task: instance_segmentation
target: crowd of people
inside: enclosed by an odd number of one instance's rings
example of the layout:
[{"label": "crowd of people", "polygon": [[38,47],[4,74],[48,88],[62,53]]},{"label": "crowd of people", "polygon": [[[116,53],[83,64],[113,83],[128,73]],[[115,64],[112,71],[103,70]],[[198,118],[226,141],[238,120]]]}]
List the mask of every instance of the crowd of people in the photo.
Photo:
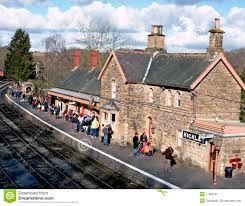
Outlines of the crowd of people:
[{"label": "crowd of people", "polygon": [[31,106],[32,104],[32,108],[37,110],[41,112],[49,113],[50,115],[54,115],[56,119],[62,118],[71,124],[71,126],[72,130],[76,133],[81,132],[92,138],[96,138],[100,136],[101,137],[101,141],[104,145],[108,145],[110,144],[113,133],[113,132],[112,128],[110,124],[106,125],[102,124],[101,133],[99,134],[100,129],[100,125],[98,116],[96,116],[94,111],[91,115],[81,113],[79,114],[70,109],[69,110],[67,105],[65,109],[61,115],[61,109],[59,105],[51,104],[49,104],[48,98],[38,98],[35,96],[29,95],[31,96],[27,96],[23,93],[16,90],[11,90],[12,96],[16,98],[16,99],[20,99],[21,102],[28,102]]},{"label": "crowd of people", "polygon": [[143,133],[140,137],[140,139],[138,133],[135,133],[135,136],[133,138],[133,151],[134,155],[143,154],[150,156],[152,156],[155,151],[154,145],[151,138],[148,140],[147,136],[145,132],[143,132]]},{"label": "crowd of people", "polygon": [[[112,128],[110,124],[104,125],[102,123],[100,131],[100,123],[98,117],[94,112],[90,115],[81,113],[79,114],[70,109],[69,110],[67,106],[61,115],[61,109],[59,105],[49,104],[48,98],[38,98],[31,95],[27,96],[22,92],[16,89],[12,89],[11,92],[13,97],[20,100],[22,102],[28,102],[32,107],[32,108],[37,110],[41,112],[49,113],[50,115],[54,115],[57,120],[61,117],[68,122],[70,122],[72,130],[76,133],[81,132],[92,138],[96,138],[100,136],[101,137],[101,141],[104,145],[108,145],[111,143],[111,139],[113,134]],[[144,131],[141,136],[136,132],[133,138],[133,154],[136,156],[142,154],[149,156],[153,155],[155,151],[154,142],[153,144],[152,138],[148,138]],[[176,164],[173,154],[174,152],[173,148],[170,145],[165,151],[161,151],[164,156],[164,162],[166,170],[170,171],[171,167]]]}]

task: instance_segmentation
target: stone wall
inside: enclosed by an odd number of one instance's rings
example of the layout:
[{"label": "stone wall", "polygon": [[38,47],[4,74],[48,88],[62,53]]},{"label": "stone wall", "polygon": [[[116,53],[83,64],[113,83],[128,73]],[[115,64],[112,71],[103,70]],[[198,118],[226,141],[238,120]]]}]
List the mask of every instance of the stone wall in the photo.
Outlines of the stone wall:
[{"label": "stone wall", "polygon": [[[181,106],[179,108],[176,103],[177,90],[164,90],[157,86],[151,86],[139,84],[125,84],[114,60],[112,59],[104,73],[101,80],[101,100],[100,105],[103,106],[111,97],[111,84],[112,80],[116,80],[117,92],[115,102],[119,108],[118,121],[115,132],[113,136],[113,139],[120,143],[123,138],[127,143],[132,144],[132,138],[137,131],[141,135],[144,131],[149,132],[148,123],[150,117],[152,120],[152,126],[154,129],[154,134],[150,131],[155,145],[158,150],[162,147],[167,147],[170,143],[173,147],[177,147],[177,134],[179,130],[188,127],[190,121],[193,114],[193,102],[191,99],[191,93],[186,91],[180,91]],[[171,106],[166,106],[167,96],[169,91],[171,92]],[[150,101],[150,92],[153,91],[153,102]]]},{"label": "stone wall", "polygon": [[[107,68],[104,73],[101,82],[100,104],[102,108],[112,97],[112,81],[114,80],[116,84],[116,97],[114,100],[116,104],[119,108],[119,113],[116,117],[117,122],[116,123],[112,140],[112,142],[116,142],[121,143],[121,139],[124,134],[125,134],[124,128],[125,126],[121,123],[126,121],[125,119],[127,114],[127,110],[121,106],[127,104],[128,98],[129,97],[128,92],[129,92],[128,87],[123,80],[123,78],[121,74],[120,73],[119,68],[117,68],[116,63],[114,59],[112,59],[109,63]],[[112,111],[110,112],[116,113],[116,111]],[[103,122],[102,119],[99,121]],[[102,115],[100,115],[101,119]]]},{"label": "stone wall", "polygon": [[162,35],[163,36],[155,35],[149,35],[148,37],[147,48],[153,48],[164,49],[165,45],[164,44],[165,37]]},{"label": "stone wall", "polygon": [[[241,91],[240,87],[221,61],[195,89],[196,96],[193,101],[192,92],[169,89],[162,90],[162,88],[157,86],[152,86],[140,84],[125,84],[114,59],[108,64],[109,68],[104,73],[101,80],[101,106],[111,98],[111,82],[115,79],[117,86],[117,95],[115,101],[119,109],[118,118],[118,122],[115,133],[113,138],[119,143],[123,137],[127,143],[132,144],[132,138],[137,131],[140,135],[145,131],[149,132],[148,126],[149,118],[151,118],[152,123],[150,127],[150,134],[157,149],[163,148],[164,150],[169,144],[173,147],[179,159],[198,166],[206,170],[209,170],[210,146],[209,142],[204,145],[187,140],[178,138],[181,134],[182,130],[189,130],[190,121],[195,117],[195,111],[198,118],[211,119],[215,119],[218,113],[219,118],[225,120],[239,120],[240,104],[239,105]],[[177,105],[177,92],[180,92],[180,106]],[[224,165],[221,165],[218,171],[220,175],[224,169]],[[166,102],[170,95],[170,105]],[[229,148],[231,146],[227,145],[225,147]],[[224,99],[235,100],[229,101]],[[227,152],[232,155],[231,151]],[[154,132],[151,131],[154,127]]]},{"label": "stone wall", "polygon": [[197,87],[195,91],[197,95],[195,99],[196,99],[196,106],[197,118],[210,119],[228,120],[232,120],[239,121],[240,111],[241,92],[241,88],[222,62],[220,61],[215,67],[202,81]]},{"label": "stone wall", "polygon": [[222,138],[222,144],[221,149],[219,154],[219,158],[218,171],[219,175],[223,175],[224,173],[224,168],[227,166],[232,166],[230,162],[228,161],[231,159],[237,158],[241,158],[241,160],[243,163],[243,165],[241,169],[237,169],[234,171],[232,172],[238,173],[242,172],[243,173],[245,172],[245,168],[244,164],[245,158],[245,136],[243,137],[230,137]]},{"label": "stone wall", "polygon": [[200,144],[189,140],[183,139],[179,139],[179,148],[178,146],[179,155],[180,159],[186,163],[189,164],[198,166],[207,171],[208,171],[209,163],[210,154],[209,156],[210,150],[210,144],[208,143],[204,144]]}]

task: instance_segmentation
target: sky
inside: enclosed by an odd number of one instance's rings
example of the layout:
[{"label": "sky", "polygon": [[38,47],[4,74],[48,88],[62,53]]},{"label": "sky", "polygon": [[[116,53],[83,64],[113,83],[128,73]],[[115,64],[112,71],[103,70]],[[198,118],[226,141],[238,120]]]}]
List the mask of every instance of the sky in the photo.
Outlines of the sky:
[{"label": "sky", "polygon": [[156,0],[154,1],[144,0],[55,0],[0,0],[0,46],[8,45],[17,28],[21,28],[29,33],[31,40],[33,51],[44,51],[42,40],[54,34],[60,34],[65,38],[67,47],[83,47],[76,42],[79,37],[79,24],[88,25],[91,20],[98,19],[109,21],[115,27],[124,35],[134,39],[135,48],[146,48],[147,36],[151,30],[151,25],[156,24],[163,25],[163,32],[166,36],[166,47],[169,52],[204,52],[208,46],[209,36],[208,30],[214,27],[214,19],[218,16],[221,20],[221,27],[225,32],[223,41],[225,50],[231,50],[245,47],[245,0]]}]

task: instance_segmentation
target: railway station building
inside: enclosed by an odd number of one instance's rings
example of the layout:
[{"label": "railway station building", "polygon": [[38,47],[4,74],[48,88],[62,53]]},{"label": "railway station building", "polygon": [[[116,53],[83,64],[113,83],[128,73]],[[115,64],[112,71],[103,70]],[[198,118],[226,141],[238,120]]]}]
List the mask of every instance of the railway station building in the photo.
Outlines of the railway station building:
[{"label": "railway station building", "polygon": [[[101,70],[92,70],[76,71],[76,80],[68,79],[60,86],[50,90],[49,94],[60,100],[79,101],[83,104],[89,104],[89,99],[82,94],[92,94],[100,116],[101,124],[111,124],[114,131],[113,142],[123,145],[132,144],[132,138],[136,132],[141,133],[146,132],[147,136],[152,139],[156,149],[161,150],[171,145],[179,159],[198,166],[204,169],[213,171],[215,166],[219,175],[223,174],[226,166],[232,166],[241,172],[245,172],[243,164],[245,157],[245,125],[239,122],[240,111],[241,91],[245,89],[244,83],[224,55],[223,44],[223,37],[224,31],[220,28],[220,19],[215,19],[214,29],[209,30],[210,35],[208,47],[206,53],[168,53],[166,49],[165,40],[161,25],[153,25],[151,33],[148,37],[147,47],[144,52],[134,51],[112,51],[105,64]],[[83,85],[85,81],[95,81],[92,87]],[[73,91],[82,96],[74,96]]]},{"label": "railway station building", "polygon": [[51,100],[54,104],[58,105],[59,103],[62,113],[67,107],[77,113],[84,113],[88,114],[92,112],[99,113],[100,89],[100,81],[97,79],[100,72],[100,70],[97,65],[99,54],[97,51],[90,51],[90,65],[87,69],[80,66],[80,53],[76,50],[73,55],[73,68],[68,76],[62,81],[54,88],[50,89],[48,92],[49,96],[53,99]]}]

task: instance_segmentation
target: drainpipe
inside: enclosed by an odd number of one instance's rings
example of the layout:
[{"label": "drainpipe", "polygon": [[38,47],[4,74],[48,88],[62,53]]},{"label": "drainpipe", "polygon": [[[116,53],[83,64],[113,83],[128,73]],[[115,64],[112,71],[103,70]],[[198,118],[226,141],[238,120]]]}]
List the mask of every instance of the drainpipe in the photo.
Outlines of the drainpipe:
[{"label": "drainpipe", "polygon": [[217,183],[217,172],[218,158],[218,154],[220,150],[221,149],[217,146],[215,146],[215,160],[214,171],[213,175],[214,173],[213,178],[213,185],[216,185]]},{"label": "drainpipe", "polygon": [[210,153],[209,160],[209,171],[212,172],[213,172],[213,163],[214,159],[213,161],[214,148],[214,144],[212,143],[210,143],[210,150],[209,155]]}]

